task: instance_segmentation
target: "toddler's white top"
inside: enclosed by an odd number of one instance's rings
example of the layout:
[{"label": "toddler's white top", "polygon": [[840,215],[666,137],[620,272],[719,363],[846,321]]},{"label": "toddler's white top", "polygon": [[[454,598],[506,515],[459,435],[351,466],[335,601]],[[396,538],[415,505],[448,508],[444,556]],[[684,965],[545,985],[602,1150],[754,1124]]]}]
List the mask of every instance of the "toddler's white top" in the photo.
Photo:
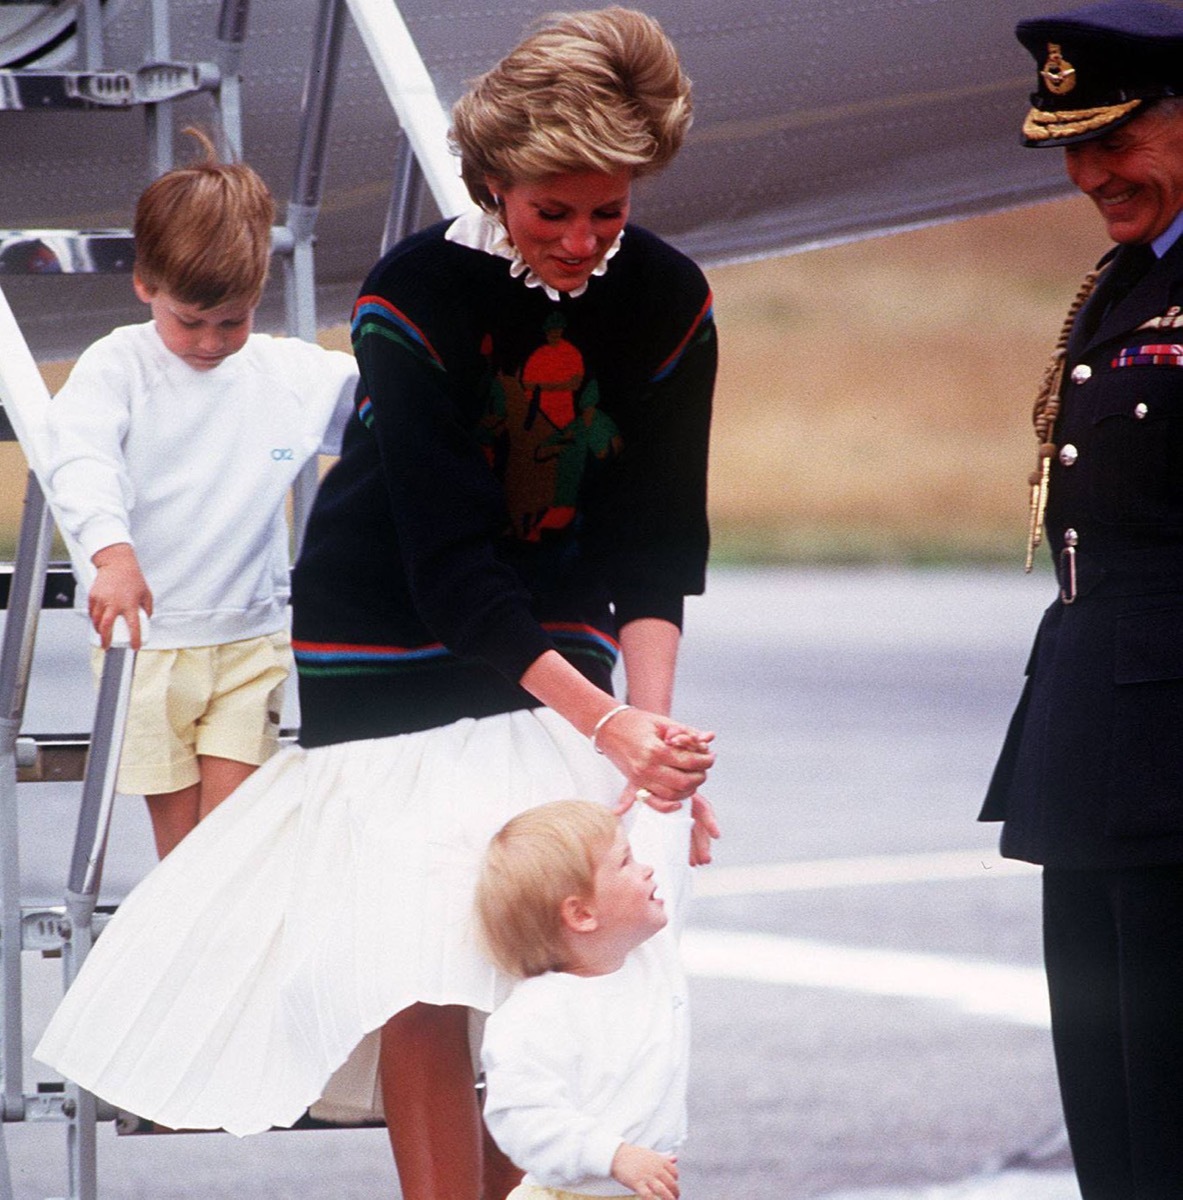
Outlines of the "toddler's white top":
[{"label": "toddler's white top", "polygon": [[689,1040],[687,988],[676,942],[689,888],[689,815],[656,813],[646,808],[638,815],[629,836],[635,858],[653,865],[671,922],[630,954],[621,969],[609,975],[589,977],[553,972],[517,983],[507,1000],[489,1016],[481,1049],[487,1089],[484,1115],[491,1134],[512,1161],[527,1172],[525,1183],[591,1195],[630,1195],[610,1174],[612,1160],[622,1141],[673,1154],[685,1139]]}]

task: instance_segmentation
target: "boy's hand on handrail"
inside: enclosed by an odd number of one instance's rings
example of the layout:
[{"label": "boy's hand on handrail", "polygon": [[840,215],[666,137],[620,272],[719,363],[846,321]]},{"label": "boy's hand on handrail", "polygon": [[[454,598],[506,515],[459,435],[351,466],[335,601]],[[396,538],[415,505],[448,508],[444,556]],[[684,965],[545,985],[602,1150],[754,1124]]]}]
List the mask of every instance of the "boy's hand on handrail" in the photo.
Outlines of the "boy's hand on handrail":
[{"label": "boy's hand on handrail", "polygon": [[141,570],[133,548],[129,543],[118,543],[102,548],[91,557],[97,573],[89,592],[88,610],[90,618],[105,650],[111,646],[113,629],[117,618],[123,617],[129,628],[131,649],[139,650],[142,641],[140,615],[142,611],[150,617],[153,609],[153,597]]}]

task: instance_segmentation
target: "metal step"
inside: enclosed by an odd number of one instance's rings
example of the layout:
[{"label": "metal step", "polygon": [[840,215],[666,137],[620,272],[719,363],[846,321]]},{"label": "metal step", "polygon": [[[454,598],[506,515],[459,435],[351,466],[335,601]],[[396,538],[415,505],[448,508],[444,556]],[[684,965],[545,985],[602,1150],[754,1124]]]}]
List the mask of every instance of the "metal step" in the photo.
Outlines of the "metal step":
[{"label": "metal step", "polygon": [[[202,1134],[221,1133],[224,1131],[207,1129],[197,1130],[174,1129],[159,1125],[125,1111],[119,1111],[115,1116],[115,1131],[120,1136],[157,1136],[179,1134]],[[366,1128],[386,1128],[385,1120],[370,1118],[337,1122],[319,1119],[307,1112],[290,1126],[273,1127],[268,1131],[273,1133]]]},{"label": "metal step", "polygon": [[[74,1119],[74,1102],[65,1084],[58,1081],[39,1081],[35,1092],[24,1094],[21,1113],[3,1114],[3,1120],[35,1123],[68,1122]],[[182,1134],[223,1134],[222,1130],[208,1129],[196,1130],[167,1128],[98,1100],[96,1110],[96,1121],[113,1123],[118,1136],[158,1136]],[[270,1131],[276,1133],[387,1127],[382,1119],[372,1118],[338,1122],[318,1119],[306,1113],[290,1126],[272,1127]]]},{"label": "metal step", "polygon": [[43,275],[109,273],[129,273],[134,263],[134,242],[130,229],[93,230],[26,229],[22,230],[0,230],[0,275]]},{"label": "metal step", "polygon": [[[131,273],[134,265],[134,238],[129,229],[84,230],[56,229],[0,229],[0,275],[119,274]],[[284,225],[272,228],[271,253],[283,256],[292,254],[294,242],[292,231]],[[0,423],[0,440],[12,440],[4,432],[5,426]]]},{"label": "metal step", "polygon": [[[77,782],[83,780],[91,739],[90,733],[71,734],[20,734],[15,744],[17,783],[50,783]],[[298,730],[284,727],[278,736],[280,746],[294,745],[298,737]]]},{"label": "metal step", "polygon": [[[64,1083],[49,1081],[37,1082],[35,1093],[25,1093],[10,1112],[6,1107],[2,1117],[5,1122],[48,1123],[71,1121],[75,1114],[75,1104]],[[97,1106],[97,1121],[116,1121],[119,1113],[111,1106],[100,1102]]]},{"label": "metal step", "polygon": [[[48,957],[59,957],[62,949],[71,936],[68,912],[64,905],[47,906],[23,906],[21,910],[21,951],[36,952]],[[92,918],[92,933],[97,937],[106,926],[116,911],[117,905],[113,904],[96,905]]]},{"label": "metal step", "polygon": [[56,783],[81,781],[84,777],[90,739],[89,733],[73,734],[34,734],[18,736],[16,740],[17,783],[51,782]]},{"label": "metal step", "polygon": [[[61,609],[73,607],[77,584],[72,571],[68,564],[60,563],[51,563],[48,568],[40,608],[45,609]],[[10,563],[0,563],[0,611],[8,608],[14,571],[14,565]],[[0,418],[4,412],[0,408]]]},{"label": "metal step", "polygon": [[39,111],[69,109],[124,109],[139,105],[154,104],[215,90],[221,82],[221,72],[214,63],[161,62],[147,64],[133,71],[109,69],[74,71],[35,69],[0,70],[0,110]]}]

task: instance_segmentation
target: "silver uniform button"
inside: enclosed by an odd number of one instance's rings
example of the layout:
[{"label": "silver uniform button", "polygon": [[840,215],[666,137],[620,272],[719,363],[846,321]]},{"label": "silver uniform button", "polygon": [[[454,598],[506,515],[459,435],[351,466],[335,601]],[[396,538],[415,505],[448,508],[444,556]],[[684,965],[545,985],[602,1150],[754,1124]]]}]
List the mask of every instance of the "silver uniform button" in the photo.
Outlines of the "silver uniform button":
[{"label": "silver uniform button", "polygon": [[1071,373],[1071,378],[1074,383],[1078,384],[1082,384],[1090,380],[1093,372],[1090,366],[1082,363],[1075,366]]},{"label": "silver uniform button", "polygon": [[1079,456],[1077,448],[1073,444],[1069,443],[1063,446],[1059,452],[1059,461],[1065,467],[1070,467],[1075,464]]},{"label": "silver uniform button", "polygon": [[1147,404],[1140,402],[1134,407],[1134,415],[1136,419],[1141,420],[1146,418],[1149,410]]}]

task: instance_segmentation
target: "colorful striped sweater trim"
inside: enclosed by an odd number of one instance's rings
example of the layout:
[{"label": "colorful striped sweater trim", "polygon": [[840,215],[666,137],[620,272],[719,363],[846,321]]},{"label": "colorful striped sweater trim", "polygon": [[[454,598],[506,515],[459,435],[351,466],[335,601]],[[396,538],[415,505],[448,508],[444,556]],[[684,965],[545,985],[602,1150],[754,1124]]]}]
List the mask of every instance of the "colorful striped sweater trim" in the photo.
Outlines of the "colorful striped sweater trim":
[{"label": "colorful striped sweater trim", "polygon": [[[321,642],[293,639],[292,648],[299,673],[308,676],[331,676],[396,673],[410,669],[454,665],[464,661],[441,643],[431,643],[418,646],[396,646],[377,644],[355,644],[339,642]],[[542,626],[561,654],[590,656],[612,669],[619,654],[619,645],[614,639],[587,624],[563,622],[543,622]]]},{"label": "colorful striped sweater trim", "polygon": [[418,325],[388,300],[380,296],[362,294],[354,306],[351,328],[351,338],[355,348],[363,337],[370,335],[386,337],[414,351],[441,370],[445,369],[443,360]]},{"label": "colorful striped sweater trim", "polygon": [[705,302],[681,341],[671,354],[661,365],[650,382],[658,382],[670,375],[675,369],[699,332],[713,319],[713,296],[709,291]]}]

